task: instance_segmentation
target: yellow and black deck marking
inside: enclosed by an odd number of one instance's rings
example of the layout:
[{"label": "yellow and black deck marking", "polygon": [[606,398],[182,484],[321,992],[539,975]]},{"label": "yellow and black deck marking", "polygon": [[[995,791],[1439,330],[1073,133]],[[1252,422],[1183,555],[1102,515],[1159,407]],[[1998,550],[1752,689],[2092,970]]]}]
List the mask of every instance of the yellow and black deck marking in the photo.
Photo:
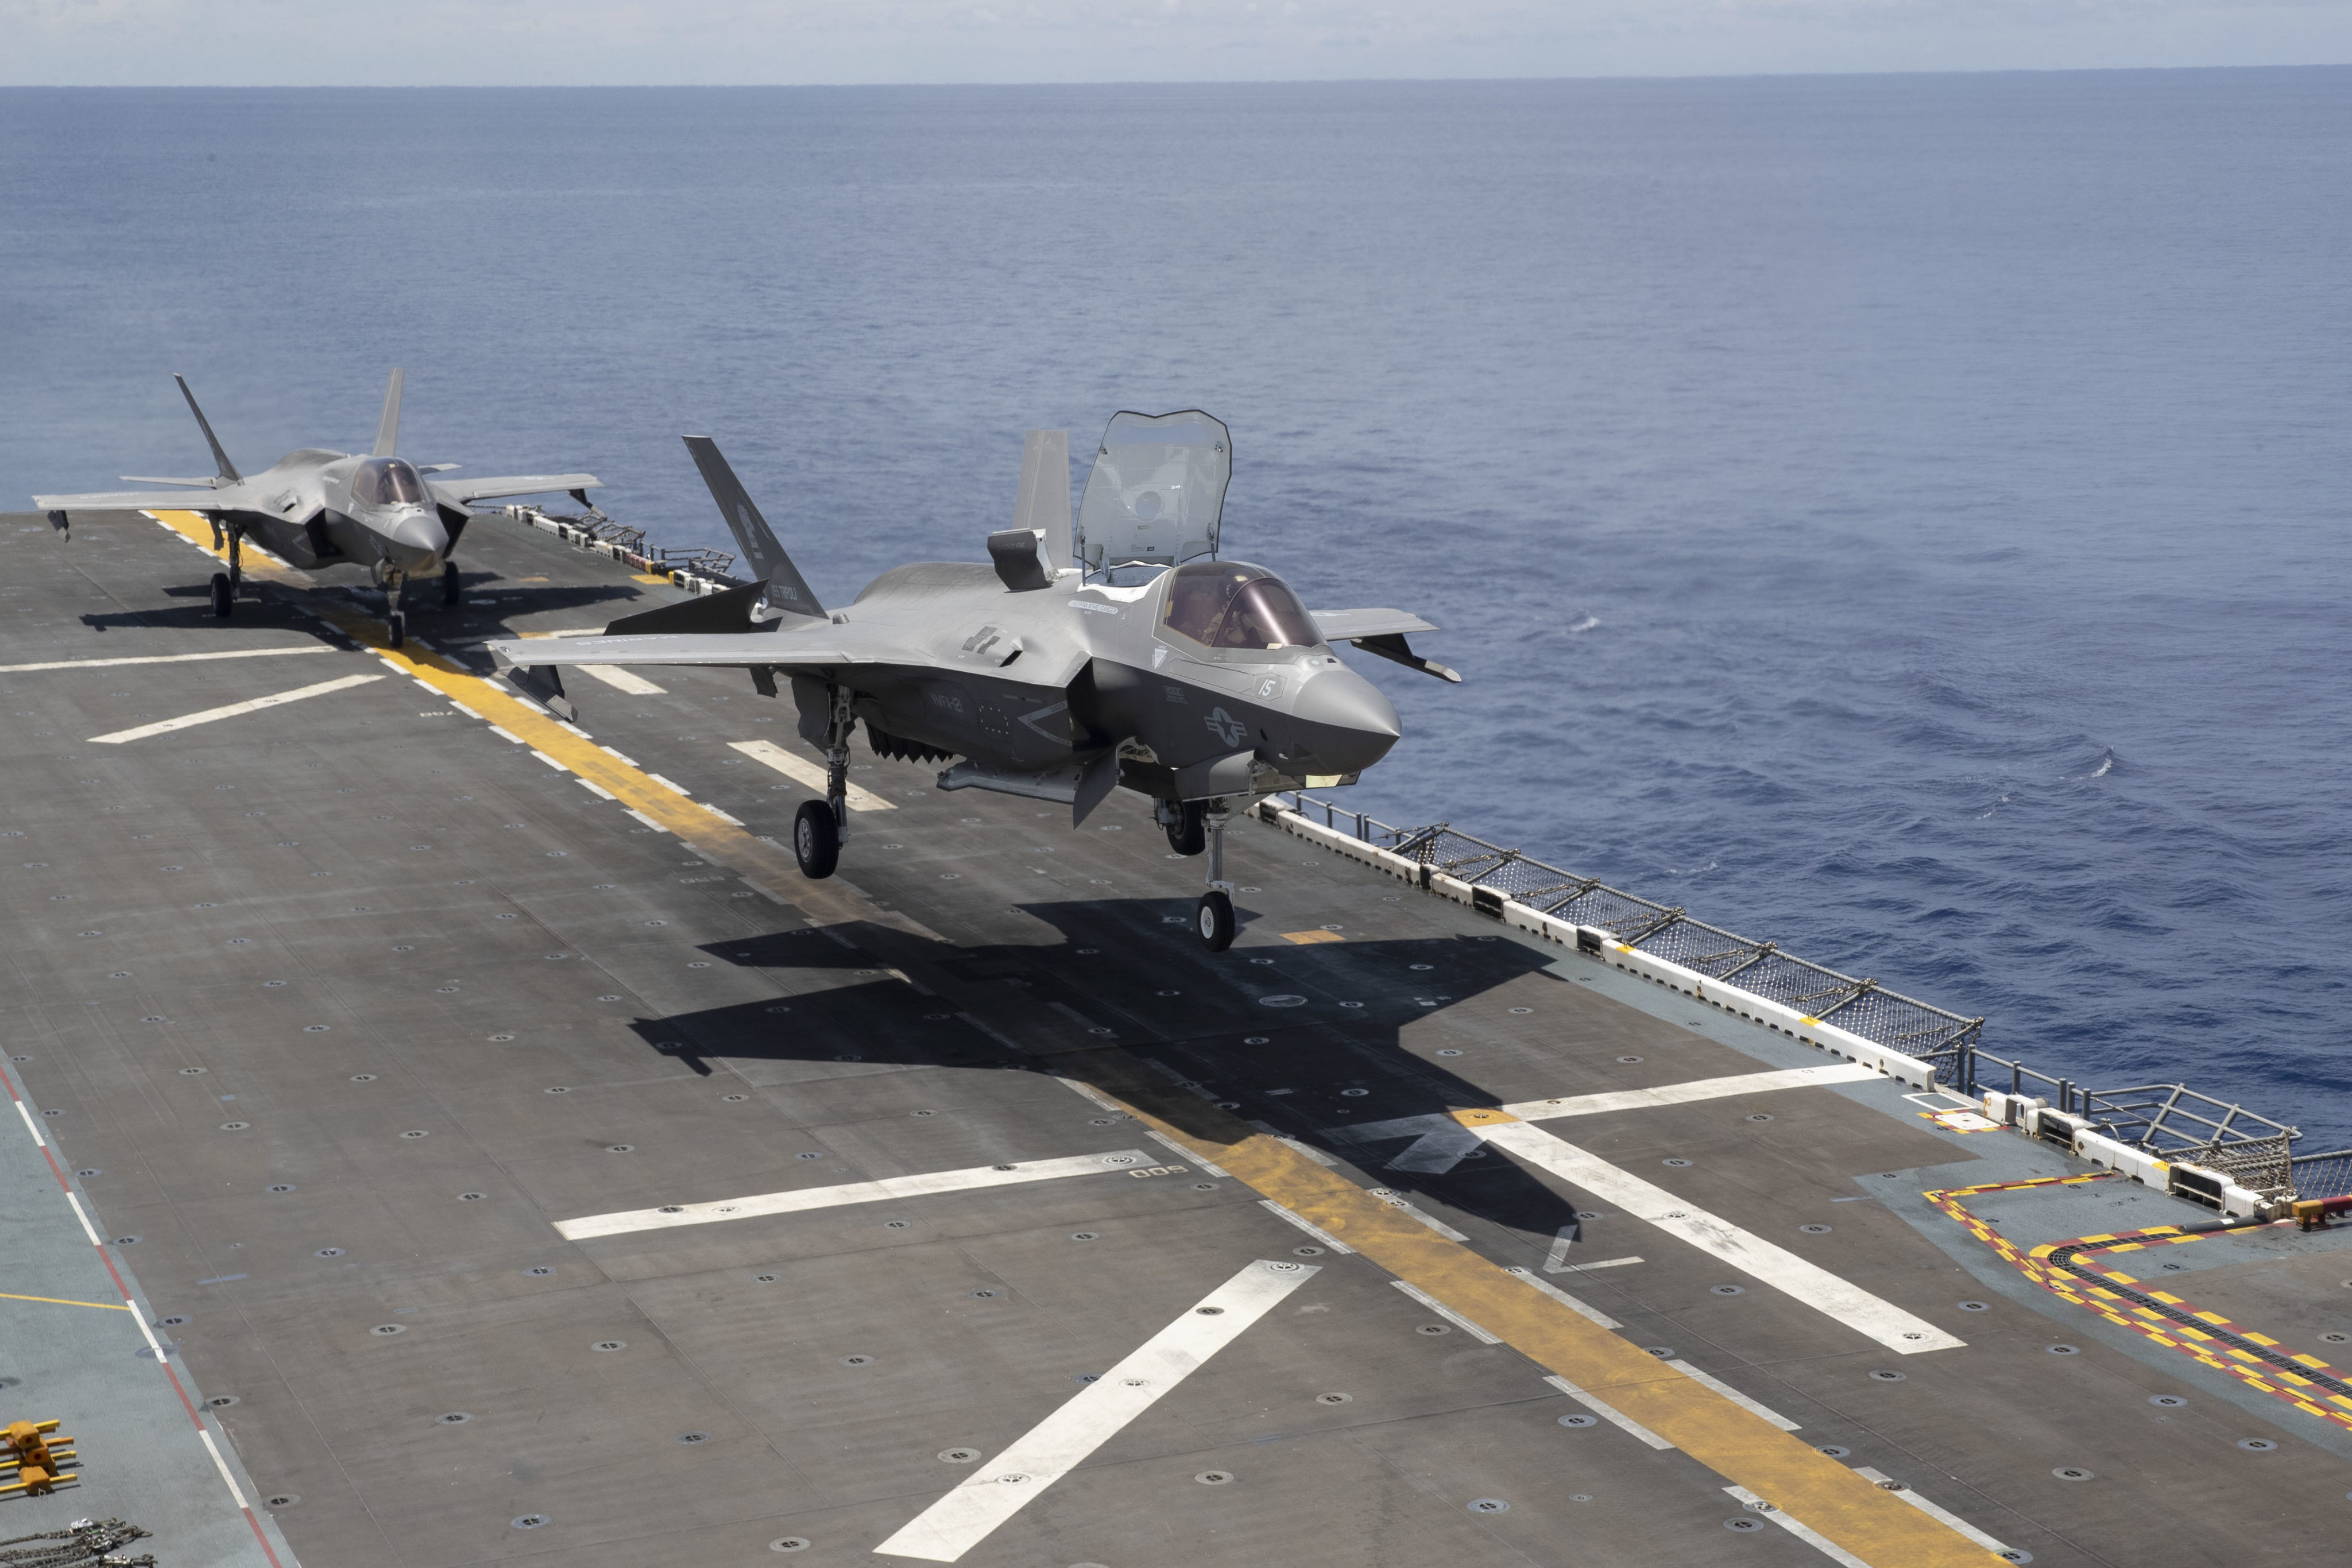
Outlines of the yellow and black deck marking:
[{"label": "yellow and black deck marking", "polygon": [[[2142,1282],[2120,1269],[2095,1267],[2084,1258],[2197,1242],[2236,1233],[2229,1230],[2183,1234],[2171,1226],[2087,1236],[2022,1249],[1968,1210],[1960,1200],[1985,1193],[2114,1180],[2112,1172],[1930,1191],[1922,1195],[2018,1270],[2051,1292],[2217,1371],[2224,1372],[2310,1415],[2352,1428],[2352,1399],[2278,1364],[2294,1362],[2333,1383],[2344,1383],[2347,1375],[2315,1355],[2290,1351],[2278,1341],[2194,1306],[2170,1292],[2142,1288]],[[2098,1285],[2059,1266],[2060,1252],[2077,1266],[2110,1282]]]}]

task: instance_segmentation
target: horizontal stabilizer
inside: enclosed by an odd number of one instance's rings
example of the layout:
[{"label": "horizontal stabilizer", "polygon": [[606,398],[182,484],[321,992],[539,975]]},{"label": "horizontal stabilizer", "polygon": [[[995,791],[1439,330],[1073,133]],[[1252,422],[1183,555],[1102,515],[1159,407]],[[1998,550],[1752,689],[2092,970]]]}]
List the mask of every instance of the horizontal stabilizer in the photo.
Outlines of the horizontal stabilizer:
[{"label": "horizontal stabilizer", "polygon": [[745,634],[755,631],[773,632],[780,622],[755,625],[751,616],[764,592],[765,584],[756,583],[660,606],[615,620],[605,627],[605,636],[663,634]]}]

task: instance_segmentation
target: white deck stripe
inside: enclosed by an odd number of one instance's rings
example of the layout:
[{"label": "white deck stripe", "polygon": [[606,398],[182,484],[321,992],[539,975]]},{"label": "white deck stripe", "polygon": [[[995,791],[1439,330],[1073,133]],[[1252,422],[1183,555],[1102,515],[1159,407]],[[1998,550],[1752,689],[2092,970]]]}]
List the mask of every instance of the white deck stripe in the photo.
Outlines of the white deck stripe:
[{"label": "white deck stripe", "polygon": [[[1814,1547],[1844,1568],[1873,1568],[1870,1563],[1840,1547],[1827,1538],[1778,1509],[1759,1515],[1780,1525]],[[1724,1490],[1744,1504],[1762,1501],[1755,1493],[1738,1486],[1727,1486]]]},{"label": "white deck stripe", "polygon": [[1761,1418],[1785,1431],[1801,1430],[1800,1425],[1780,1415],[1764,1405],[1685,1361],[1671,1359],[1666,1364]]},{"label": "white deck stripe", "polygon": [[66,1195],[69,1205],[93,1247],[102,1246],[101,1242],[77,1195],[69,1191]]},{"label": "white deck stripe", "polygon": [[1525,1283],[1562,1304],[1602,1328],[1614,1331],[1623,1327],[1617,1321],[1580,1300],[1548,1282],[1523,1268],[1514,1266],[1506,1270]]},{"label": "white deck stripe", "polygon": [[1544,1379],[1599,1416],[1620,1427],[1652,1448],[1662,1451],[1672,1450],[1675,1445],[1563,1377],[1549,1374]]},{"label": "white deck stripe", "polygon": [[[2005,1543],[1930,1500],[1906,1486],[1894,1494],[1970,1540],[1994,1552],[2006,1552],[2009,1549]],[[1857,1466],[1854,1472],[1876,1484],[1884,1484],[1892,1479],[1874,1469]]]},{"label": "white deck stripe", "polygon": [[572,667],[626,694],[640,695],[667,695],[667,689],[617,666],[606,664],[583,664]]},{"label": "white deck stripe", "polygon": [[16,1103],[37,1145],[43,1148],[47,1148],[46,1140],[26,1104],[18,1099]]},{"label": "white deck stripe", "polygon": [[1492,1344],[1500,1343],[1499,1337],[1404,1281],[1391,1279],[1391,1284],[1428,1309],[1486,1343]]},{"label": "white deck stripe", "polygon": [[210,1431],[199,1422],[198,1432],[218,1471],[237,1507],[242,1511],[249,1506],[240,1488],[226,1465]]},{"label": "white deck stripe", "polygon": [[1299,1215],[1272,1199],[1259,1199],[1260,1205],[1333,1250],[1342,1254],[1353,1254],[1356,1249],[1334,1238]]},{"label": "white deck stripe", "polygon": [[72,669],[101,668],[258,657],[323,653],[337,651],[320,643],[301,646],[209,652],[174,655],[124,656],[112,658],[0,665],[0,674]]},{"label": "white deck stripe", "polygon": [[89,738],[94,744],[119,744],[206,724],[385,679],[382,674],[354,674],[338,679],[254,699]]},{"label": "white deck stripe", "polygon": [[1142,1151],[1131,1149],[1001,1166],[975,1167],[766,1194],[661,1208],[610,1213],[556,1222],[557,1232],[571,1240],[1018,1184],[1149,1166],[1153,1159]]},{"label": "white deck stripe", "polygon": [[1611,1092],[1504,1105],[1502,1111],[1523,1121],[1538,1121],[1682,1103],[1806,1086],[1859,1081],[1883,1076],[1874,1069],[1853,1063],[1842,1064],[1727,1076],[1644,1089]]},{"label": "white deck stripe", "polygon": [[1318,1272],[1317,1266],[1260,1260],[1248,1265],[997,1455],[982,1462],[972,1475],[875,1549],[876,1553],[954,1563],[1130,1423]]},{"label": "white deck stripe", "polygon": [[1905,1354],[1962,1347],[1967,1343],[1822,1269],[1527,1122],[1477,1126],[1481,1138],[1706,1252],[1895,1351]]},{"label": "white deck stripe", "polygon": [[[821,794],[826,789],[825,768],[765,740],[730,742],[730,747],[780,772]],[[850,810],[865,811],[897,810],[895,803],[852,782],[848,787],[846,800]]]}]

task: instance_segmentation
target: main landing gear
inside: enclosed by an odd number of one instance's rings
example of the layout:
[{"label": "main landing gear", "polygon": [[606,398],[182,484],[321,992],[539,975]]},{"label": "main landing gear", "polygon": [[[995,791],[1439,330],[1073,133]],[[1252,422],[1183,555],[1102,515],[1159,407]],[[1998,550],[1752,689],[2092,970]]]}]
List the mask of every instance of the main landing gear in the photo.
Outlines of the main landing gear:
[{"label": "main landing gear", "polygon": [[455,607],[460,604],[462,597],[462,580],[458,567],[453,562],[446,563],[442,580],[442,602],[445,607]]},{"label": "main landing gear", "polygon": [[[1235,919],[1232,900],[1233,883],[1224,876],[1224,832],[1227,818],[1226,803],[1222,800],[1207,802],[1185,803],[1188,820],[1198,823],[1208,853],[1207,889],[1196,904],[1195,926],[1208,952],[1222,952],[1230,947],[1235,932]],[[1171,825],[1170,841],[1176,843],[1176,829]]]},{"label": "main landing gear", "polygon": [[233,524],[225,528],[228,569],[227,572],[213,574],[209,583],[211,610],[215,617],[225,619],[231,617],[241,582],[241,549],[242,529]]},{"label": "main landing gear", "polygon": [[1187,857],[1202,853],[1206,845],[1205,824],[1206,802],[1202,801],[1161,802],[1160,817],[1171,852]]},{"label": "main landing gear", "polygon": [[803,802],[796,812],[793,840],[794,856],[803,873],[814,881],[832,876],[837,866],[841,846],[846,838],[846,775],[849,766],[849,739],[855,725],[849,692],[836,685],[829,688],[829,713],[826,756],[827,774],[826,799]]}]

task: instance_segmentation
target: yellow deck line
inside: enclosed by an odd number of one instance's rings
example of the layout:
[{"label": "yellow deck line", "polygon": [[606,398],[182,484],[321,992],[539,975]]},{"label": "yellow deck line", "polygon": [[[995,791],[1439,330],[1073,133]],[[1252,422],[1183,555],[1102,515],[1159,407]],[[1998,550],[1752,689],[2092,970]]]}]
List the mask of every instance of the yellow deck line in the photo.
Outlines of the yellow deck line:
[{"label": "yellow deck line", "polygon": [[[1175,1138],[1248,1186],[1308,1219],[1548,1369],[1586,1388],[1732,1482],[1748,1488],[1874,1568],[1985,1568],[1992,1554],[1843,1466],[1597,1325],[1290,1147],[1188,1096],[1181,1111],[1195,1131],[1130,1106],[1146,1124]],[[504,689],[427,649],[384,647],[382,623],[330,601],[312,601],[313,612],[391,664],[445,693],[616,797],[621,803],[740,871],[775,874],[779,897],[820,918],[887,925],[937,941],[938,936],[895,911],[884,911],[845,886],[802,880],[789,852],[719,819]],[[194,513],[154,514],[210,554],[209,524]]]},{"label": "yellow deck line", "polygon": [[0,1292],[0,1300],[13,1300],[79,1306],[109,1310],[131,1311],[130,1307],[121,1303],[100,1303],[41,1296]]},{"label": "yellow deck line", "polygon": [[[495,681],[477,675],[448,658],[412,643],[398,649],[386,647],[383,622],[329,598],[310,598],[306,607],[398,672],[432,686],[575,774],[595,784],[648,821],[677,834],[713,861],[724,861],[746,874],[746,881],[823,920],[885,925],[935,942],[939,936],[898,912],[881,910],[844,884],[814,883],[800,876],[792,853],[723,819],[681,793],[653,782],[649,769],[634,767]],[[226,559],[210,546],[210,524],[196,513],[163,511],[151,514],[211,556]]]},{"label": "yellow deck line", "polygon": [[[1330,1235],[1543,1366],[1584,1388],[1734,1483],[1745,1487],[1875,1568],[1985,1568],[1987,1551],[1839,1463],[1551,1299],[1463,1245],[1446,1239],[1339,1174],[1315,1163],[1281,1138],[1265,1135],[1206,1104],[1173,1103],[1184,1124],[1162,1119],[1136,1099],[1112,1094],[1132,1115]],[[1475,1113],[1489,1124],[1502,1113]]]}]

